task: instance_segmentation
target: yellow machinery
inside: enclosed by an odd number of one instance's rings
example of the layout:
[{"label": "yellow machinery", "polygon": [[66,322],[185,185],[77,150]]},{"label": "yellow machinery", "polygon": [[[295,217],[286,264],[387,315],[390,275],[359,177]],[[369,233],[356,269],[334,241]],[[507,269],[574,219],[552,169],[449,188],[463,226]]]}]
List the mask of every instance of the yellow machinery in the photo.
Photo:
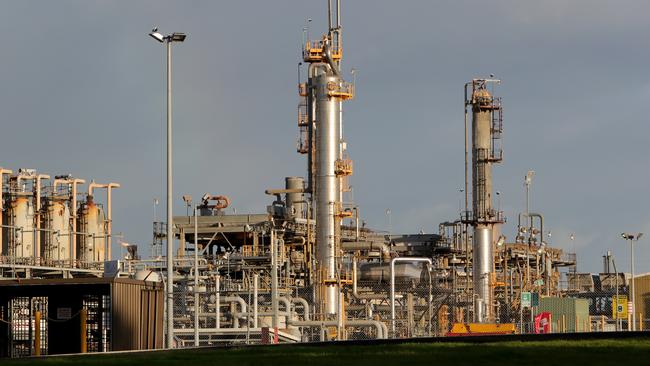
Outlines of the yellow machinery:
[{"label": "yellow machinery", "polygon": [[515,324],[511,323],[505,323],[501,324],[493,323],[454,323],[450,332],[445,335],[450,336],[471,336],[494,335],[498,335],[515,334],[516,332]]}]

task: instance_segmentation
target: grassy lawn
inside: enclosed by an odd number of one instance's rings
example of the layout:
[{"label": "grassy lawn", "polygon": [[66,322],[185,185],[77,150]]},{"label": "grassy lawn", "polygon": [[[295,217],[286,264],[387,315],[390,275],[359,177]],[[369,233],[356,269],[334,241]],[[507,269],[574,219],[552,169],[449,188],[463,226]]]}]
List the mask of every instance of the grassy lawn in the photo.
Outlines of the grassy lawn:
[{"label": "grassy lawn", "polygon": [[160,366],[223,365],[297,365],[312,366],[323,365],[334,366],[353,365],[357,366],[366,365],[470,365],[474,366],[505,365],[570,365],[583,366],[606,365],[650,365],[650,338],[644,339],[569,341],[523,342],[477,344],[442,343],[432,344],[409,344],[366,346],[327,346],[257,347],[222,350],[208,349],[167,351],[141,353],[90,355],[67,357],[55,357],[40,359],[6,360],[0,361],[1,366],[26,365],[151,365]]}]

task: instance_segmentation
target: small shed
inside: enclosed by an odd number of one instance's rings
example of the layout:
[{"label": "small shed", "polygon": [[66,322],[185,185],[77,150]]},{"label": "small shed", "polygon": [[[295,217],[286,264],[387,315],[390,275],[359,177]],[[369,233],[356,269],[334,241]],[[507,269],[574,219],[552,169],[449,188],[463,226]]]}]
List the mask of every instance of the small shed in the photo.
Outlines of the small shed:
[{"label": "small shed", "polygon": [[589,300],[586,299],[574,298],[544,297],[540,299],[538,313],[545,312],[549,312],[551,315],[552,332],[585,332],[589,331],[590,323],[589,304]]},{"label": "small shed", "polygon": [[[21,279],[0,281],[0,357],[21,357],[40,354],[80,353],[84,348],[88,352],[100,352],[122,350],[137,350],[163,348],[163,287],[161,283],[121,278],[73,278],[71,279]],[[81,346],[85,337],[85,347]]]}]

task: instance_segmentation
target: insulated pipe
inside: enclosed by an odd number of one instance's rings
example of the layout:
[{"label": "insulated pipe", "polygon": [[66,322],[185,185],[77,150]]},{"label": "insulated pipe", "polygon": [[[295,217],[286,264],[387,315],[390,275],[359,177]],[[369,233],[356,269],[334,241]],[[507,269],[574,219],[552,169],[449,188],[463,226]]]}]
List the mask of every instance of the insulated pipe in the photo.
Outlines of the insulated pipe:
[{"label": "insulated pipe", "polygon": [[[237,302],[240,306],[240,311],[237,313],[243,314],[247,313],[247,305],[244,299],[238,296],[225,296],[220,299],[226,304],[230,302]],[[233,328],[238,328],[238,316],[233,316]],[[222,303],[217,303],[220,304]]]},{"label": "insulated pipe", "polygon": [[358,275],[357,266],[357,262],[356,257],[353,261],[353,289],[352,296],[357,299],[384,299],[384,295],[380,294],[359,294],[358,291],[357,279]]},{"label": "insulated pipe", "polygon": [[41,191],[42,187],[41,182],[42,179],[50,179],[50,175],[38,174],[36,181],[36,195],[35,199],[36,205],[35,209],[36,217],[36,233],[34,246],[35,258],[37,264],[40,263],[40,249],[41,227]]},{"label": "insulated pipe", "polygon": [[390,257],[390,247],[386,243],[369,241],[363,242],[341,242],[341,250],[348,252],[353,252],[358,250],[371,251],[377,251],[381,252],[384,258]]},{"label": "insulated pipe", "polygon": [[[86,180],[80,179],[73,179],[71,183],[72,183],[72,197],[71,204],[72,208],[71,212],[72,220],[72,232],[77,232],[77,225],[78,221],[77,212],[77,184],[84,184]],[[71,256],[72,266],[75,267],[76,265],[76,251],[77,235],[72,233],[71,238]]]},{"label": "insulated pipe", "polygon": [[311,199],[314,200],[315,188],[315,161],[315,139],[314,128],[316,120],[316,105],[315,80],[316,76],[327,73],[327,65],[322,63],[310,63],[308,69],[308,94],[307,98],[308,114],[308,119],[309,123],[308,130],[308,144],[309,152],[307,157],[308,175],[308,179],[306,193],[311,193]]},{"label": "insulated pipe", "polygon": [[[528,217],[530,221],[531,226],[531,230],[534,224],[532,218],[535,217],[539,218],[540,224],[540,246],[543,241],[543,237],[544,233],[543,228],[544,219],[542,214],[536,213],[520,213],[518,216],[518,228],[522,227],[521,226],[521,222],[522,216]],[[527,284],[530,280],[530,274],[529,255],[528,251],[530,247],[530,240],[526,248],[527,248],[526,259],[527,266],[526,267],[526,278]],[[547,289],[549,284],[547,282]],[[530,232],[529,235],[533,235]]]},{"label": "insulated pipe", "polygon": [[[331,49],[330,42],[328,39],[324,39],[323,42],[323,55],[326,62],[335,76],[340,79],[340,73],[336,64],[331,55]],[[341,81],[343,80],[339,80],[339,84]]]},{"label": "insulated pipe", "polygon": [[217,275],[215,280],[216,284],[215,283],[216,289],[216,305],[217,303],[215,318],[216,316],[215,323],[215,328],[219,329],[220,327],[220,298],[221,300],[220,291],[220,277],[221,276]]},{"label": "insulated pipe", "polygon": [[520,213],[518,216],[518,227],[521,227],[521,222],[522,216],[526,216],[532,219],[533,217],[537,217],[539,219],[540,223],[540,242],[541,244],[541,239],[543,239],[543,235],[544,231],[543,230],[544,222],[544,218],[542,214],[536,213],[531,213],[533,212],[529,213]]},{"label": "insulated pipe", "polygon": [[[291,300],[285,297],[278,297],[278,302],[282,302],[284,305],[285,310],[283,311],[278,310],[278,314],[282,314],[289,317],[292,315],[291,306]],[[246,318],[251,315],[255,318],[255,304],[253,304],[253,313],[251,314],[250,312],[244,311],[238,313],[240,318]],[[270,311],[272,312],[258,312],[257,315],[263,315],[270,316],[274,315],[274,312]]]},{"label": "insulated pipe", "polygon": [[88,195],[93,196],[93,188],[107,188],[107,226],[106,230],[107,234],[106,247],[106,260],[109,261],[112,259],[111,251],[112,231],[112,188],[120,188],[120,183],[115,183],[99,184],[92,181],[88,187]]},{"label": "insulated pipe", "polygon": [[[202,197],[202,199],[204,207],[218,209],[218,210],[227,208],[230,204],[230,200],[227,196],[221,195],[211,195],[207,194]],[[217,201],[217,203],[213,205],[209,205],[208,202],[210,201]]]},{"label": "insulated pipe", "polygon": [[298,303],[302,305],[303,307],[303,316],[305,320],[310,320],[310,308],[309,303],[303,298],[299,297],[295,297],[290,300],[294,303]]},{"label": "insulated pipe", "polygon": [[[57,191],[57,186],[63,184],[67,184],[71,185],[72,189],[70,204],[71,219],[72,227],[72,232],[77,233],[77,224],[78,220],[77,215],[77,184],[84,184],[86,180],[74,178],[55,178],[53,187],[55,195]],[[72,266],[75,267],[76,265],[76,249],[77,235],[72,233],[70,241],[70,258]],[[110,241],[110,235],[109,237],[109,243]],[[89,194],[90,196],[90,189]]]},{"label": "insulated pipe", "polygon": [[[271,267],[271,297],[273,316],[272,321],[272,325],[275,331],[278,327],[278,280],[277,276],[278,272],[276,247],[277,243],[276,244],[275,232],[273,228],[271,228],[270,235],[270,245]],[[273,226],[273,219],[271,222]]]},{"label": "insulated pipe", "polygon": [[300,246],[304,246],[307,242],[306,238],[303,236],[298,236],[293,238],[294,240],[298,240],[296,241],[294,241],[293,244],[296,244]]},{"label": "insulated pipe", "polygon": [[432,263],[431,259],[427,258],[407,257],[401,258],[393,258],[390,263],[390,294],[391,316],[391,329],[394,338],[395,330],[395,269],[395,263],[400,262],[425,262],[429,264],[428,270],[430,270]]},{"label": "insulated pipe", "polygon": [[3,187],[4,181],[4,175],[8,175],[12,174],[12,170],[5,169],[0,167],[0,256],[3,254],[4,238],[3,214],[4,210]]},{"label": "insulated pipe", "polygon": [[258,324],[258,296],[259,278],[259,274],[254,272],[253,277],[253,316],[254,328],[257,328]]},{"label": "insulated pipe", "polygon": [[[375,320],[348,320],[347,325],[355,327],[374,327],[377,331],[377,339],[386,339],[387,335],[384,331],[385,327],[382,322]],[[335,326],[338,324],[338,320],[320,321],[298,321],[288,320],[286,324],[298,327],[319,327],[324,328],[328,326]]]},{"label": "insulated pipe", "polygon": [[354,256],[352,264],[352,268],[353,284],[353,294],[356,298],[357,292],[357,260],[356,256]]},{"label": "insulated pipe", "polygon": [[282,302],[283,303],[285,307],[285,311],[290,314],[291,312],[291,302],[288,298],[279,296],[278,298],[278,302]]},{"label": "insulated pipe", "polygon": [[198,223],[198,212],[197,205],[194,205],[194,271],[194,335],[194,346],[197,347],[199,346],[199,316],[198,318],[199,310],[199,295],[197,290],[198,286]]},{"label": "insulated pipe", "polygon": [[269,189],[265,190],[265,194],[270,195],[277,195],[291,193],[306,193],[307,191],[306,189],[302,188],[300,189]]}]

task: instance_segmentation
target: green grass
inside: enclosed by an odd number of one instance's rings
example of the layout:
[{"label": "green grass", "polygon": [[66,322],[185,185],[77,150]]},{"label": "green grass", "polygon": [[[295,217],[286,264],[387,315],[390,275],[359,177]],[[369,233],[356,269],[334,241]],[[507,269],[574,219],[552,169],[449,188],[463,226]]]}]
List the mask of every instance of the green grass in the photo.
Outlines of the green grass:
[{"label": "green grass", "polygon": [[230,365],[301,365],[305,366],[382,365],[450,365],[459,366],[464,365],[481,366],[500,365],[543,365],[547,366],[562,365],[590,366],[599,365],[624,366],[641,365],[650,365],[650,338],[643,339],[611,340],[520,342],[477,344],[453,343],[384,345],[362,346],[357,345],[327,346],[295,346],[291,347],[273,346],[229,349],[225,350],[206,349],[94,355],[55,357],[39,359],[5,360],[0,361],[1,366],[26,365],[117,365],[121,366],[136,365],[174,366],[213,365],[225,366]]}]

